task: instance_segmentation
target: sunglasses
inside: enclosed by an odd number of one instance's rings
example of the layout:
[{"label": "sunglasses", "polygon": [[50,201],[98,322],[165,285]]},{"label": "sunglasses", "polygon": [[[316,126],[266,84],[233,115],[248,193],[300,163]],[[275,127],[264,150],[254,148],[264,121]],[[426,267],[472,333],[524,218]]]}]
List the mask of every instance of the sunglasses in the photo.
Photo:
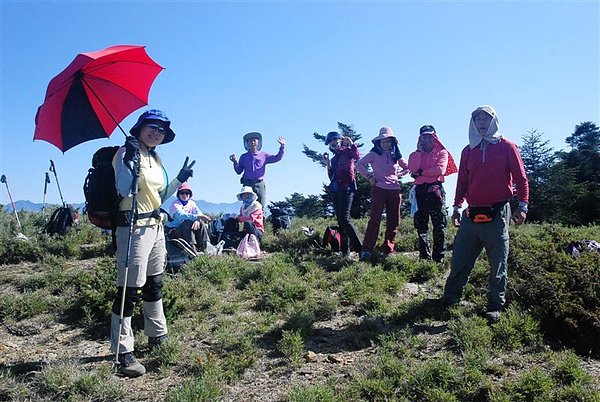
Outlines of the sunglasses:
[{"label": "sunglasses", "polygon": [[146,124],[148,125],[144,125],[152,130],[157,131],[162,134],[165,134],[167,130],[166,128],[161,126],[157,124]]},{"label": "sunglasses", "polygon": [[184,195],[191,196],[192,194],[191,192],[183,191],[184,192],[179,192],[179,195],[183,196]]}]

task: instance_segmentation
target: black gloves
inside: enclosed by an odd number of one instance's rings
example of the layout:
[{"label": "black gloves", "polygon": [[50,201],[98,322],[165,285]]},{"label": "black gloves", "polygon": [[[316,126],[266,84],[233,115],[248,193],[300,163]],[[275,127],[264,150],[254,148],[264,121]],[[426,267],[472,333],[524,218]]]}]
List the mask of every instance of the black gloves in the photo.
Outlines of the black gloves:
[{"label": "black gloves", "polygon": [[192,168],[195,164],[195,160],[191,162],[192,163],[188,165],[189,157],[186,157],[184,164],[177,176],[177,178],[181,183],[186,182],[189,178],[193,176],[193,172]]},{"label": "black gloves", "polygon": [[125,143],[126,150],[123,158],[124,162],[131,162],[134,164],[139,163],[139,158],[140,146],[139,142],[136,137],[131,136],[127,136]]}]

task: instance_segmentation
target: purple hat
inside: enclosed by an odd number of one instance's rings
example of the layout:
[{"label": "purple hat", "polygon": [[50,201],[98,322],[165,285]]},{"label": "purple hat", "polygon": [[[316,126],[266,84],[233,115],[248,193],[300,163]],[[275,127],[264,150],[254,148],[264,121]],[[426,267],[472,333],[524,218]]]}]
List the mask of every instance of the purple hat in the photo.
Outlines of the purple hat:
[{"label": "purple hat", "polygon": [[397,141],[397,140],[393,132],[392,128],[385,126],[379,130],[379,135],[372,140],[374,144],[378,141],[388,138]]}]

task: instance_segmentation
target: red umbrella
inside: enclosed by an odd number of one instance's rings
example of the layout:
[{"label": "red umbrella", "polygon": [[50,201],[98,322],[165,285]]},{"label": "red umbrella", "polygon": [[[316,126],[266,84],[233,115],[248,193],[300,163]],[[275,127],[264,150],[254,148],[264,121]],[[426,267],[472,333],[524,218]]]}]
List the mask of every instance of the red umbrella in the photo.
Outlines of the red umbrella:
[{"label": "red umbrella", "polygon": [[54,145],[64,152],[79,144],[92,139],[109,137],[117,126],[125,133],[119,124],[125,117],[137,109],[148,104],[148,93],[153,82],[163,68],[148,56],[143,46],[120,45],[111,47],[98,51],[79,54],[64,71],[52,79],[48,86],[44,102],[38,109],[35,120],[36,124],[34,139],[43,140]]}]

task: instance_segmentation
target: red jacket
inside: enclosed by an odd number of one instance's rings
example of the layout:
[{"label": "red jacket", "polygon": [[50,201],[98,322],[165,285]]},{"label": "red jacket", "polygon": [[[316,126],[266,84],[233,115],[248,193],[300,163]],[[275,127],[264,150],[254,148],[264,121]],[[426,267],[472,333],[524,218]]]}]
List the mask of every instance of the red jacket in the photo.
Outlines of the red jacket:
[{"label": "red jacket", "polygon": [[528,203],[529,191],[528,181],[522,160],[516,144],[509,140],[502,138],[497,144],[486,143],[485,151],[480,147],[485,141],[473,149],[466,145],[461,154],[454,204],[460,207],[465,198],[469,206],[489,206],[502,201],[510,200],[513,196],[513,182],[516,186],[517,200]]}]

